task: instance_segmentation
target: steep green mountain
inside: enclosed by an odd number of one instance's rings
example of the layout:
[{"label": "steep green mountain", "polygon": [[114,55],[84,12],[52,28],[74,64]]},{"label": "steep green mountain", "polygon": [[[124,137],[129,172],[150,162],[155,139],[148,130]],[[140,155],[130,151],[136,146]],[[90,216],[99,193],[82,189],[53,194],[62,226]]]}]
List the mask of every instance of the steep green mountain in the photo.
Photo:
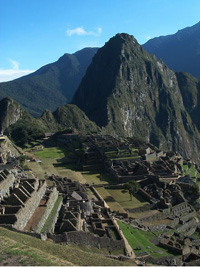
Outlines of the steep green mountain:
[{"label": "steep green mountain", "polygon": [[153,54],[162,59],[167,65],[175,71],[184,71],[190,73],[196,77],[200,77],[200,22],[193,26],[185,28],[179,31],[175,34],[164,36],[157,37],[150,40],[142,46],[150,53]]},{"label": "steep green mountain", "polygon": [[80,110],[77,106],[69,104],[58,108],[55,112],[51,113],[51,111],[46,110],[41,117],[37,119],[33,117],[21,107],[18,103],[14,101],[10,98],[6,98],[0,101],[0,129],[2,129],[8,137],[12,139],[17,145],[22,146],[25,144],[40,138],[44,137],[45,132],[56,132],[68,129],[78,131],[84,133],[99,132],[99,127],[97,127],[95,123],[90,121],[83,111]]},{"label": "steep green mountain", "polygon": [[9,96],[19,102],[23,107],[26,110],[34,116],[39,117],[46,108],[53,111],[59,106],[63,105],[71,101],[72,97],[85,73],[88,66],[91,62],[92,58],[98,49],[96,48],[85,48],[73,54],[64,54],[58,61],[44,66],[35,72],[23,77],[12,81],[0,83],[0,99]]},{"label": "steep green mountain", "polygon": [[187,85],[181,83],[181,77],[189,77],[183,73],[176,74],[171,70],[160,60],[149,54],[139,45],[134,37],[127,34],[118,34],[112,38],[100,49],[94,57],[77,91],[74,96],[72,103],[78,105],[92,121],[94,121],[100,126],[104,127],[104,131],[113,134],[124,136],[133,136],[141,138],[165,150],[170,149],[178,151],[184,156],[199,161],[200,135],[198,129],[197,117],[195,123],[193,122],[194,116],[186,103],[187,94],[190,94],[191,87],[193,87],[194,94],[198,95],[198,90],[199,80],[192,77],[188,78]]}]

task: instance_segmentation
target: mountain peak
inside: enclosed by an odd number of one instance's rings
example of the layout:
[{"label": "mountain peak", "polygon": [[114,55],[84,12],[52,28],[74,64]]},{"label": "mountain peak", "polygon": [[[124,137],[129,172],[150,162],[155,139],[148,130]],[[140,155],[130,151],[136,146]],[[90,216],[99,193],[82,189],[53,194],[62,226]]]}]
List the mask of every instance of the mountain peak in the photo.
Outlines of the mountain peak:
[{"label": "mountain peak", "polygon": [[[197,128],[192,124],[191,119],[184,106],[180,88],[175,73],[171,70],[161,61],[146,52],[138,43],[133,36],[122,33],[114,36],[103,47],[99,49],[87,71],[73,99],[73,103],[80,107],[92,121],[96,122],[98,126],[103,127],[108,133],[123,136],[133,136],[141,138],[153,144],[162,149],[171,149],[179,151],[185,156],[193,157],[200,161],[198,153],[192,156],[193,151],[191,150],[193,139],[192,135],[195,136],[200,148],[200,137]],[[196,85],[196,80],[191,79],[188,83],[192,81]]]},{"label": "mountain peak", "polygon": [[135,39],[134,36],[130,35],[126,33],[118,33],[113,37],[110,39],[115,38],[120,38],[125,41],[132,39]]},{"label": "mountain peak", "polygon": [[126,33],[117,33],[116,35],[108,40],[105,45],[111,44],[115,46],[125,44],[131,43],[129,44],[139,45],[137,41],[134,37],[133,35],[130,35]]}]

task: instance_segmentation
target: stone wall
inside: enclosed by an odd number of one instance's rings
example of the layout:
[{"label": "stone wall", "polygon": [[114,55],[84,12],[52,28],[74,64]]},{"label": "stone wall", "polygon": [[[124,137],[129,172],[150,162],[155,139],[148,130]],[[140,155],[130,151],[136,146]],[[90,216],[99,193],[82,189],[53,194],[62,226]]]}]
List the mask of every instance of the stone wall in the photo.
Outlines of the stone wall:
[{"label": "stone wall", "polygon": [[189,213],[188,214],[183,216],[180,218],[180,222],[183,224],[191,219],[191,218],[196,216],[196,212],[194,211],[193,211]]},{"label": "stone wall", "polygon": [[12,226],[15,228],[21,230],[23,230],[29,220],[33,214],[35,210],[38,206],[41,200],[45,193],[46,189],[46,181],[44,181],[43,184],[41,184],[37,191],[35,191],[31,194],[31,198],[30,198],[24,203],[25,205],[24,207],[20,209],[18,213],[16,214],[17,218],[17,222]]},{"label": "stone wall", "polygon": [[36,231],[38,233],[40,233],[48,217],[49,216],[52,209],[53,208],[56,201],[58,197],[58,192],[55,186],[49,196],[49,198],[46,204],[46,208],[44,213],[37,226]]},{"label": "stone wall", "polygon": [[129,212],[135,213],[138,212],[142,212],[150,210],[155,208],[155,205],[153,204],[147,204],[141,207],[139,207],[132,209],[125,209]]},{"label": "stone wall", "polygon": [[92,185],[90,188],[91,190],[97,198],[100,202],[101,200],[101,203],[103,204],[103,208],[104,207],[110,208],[109,207],[102,197],[101,196]]},{"label": "stone wall", "polygon": [[60,209],[61,209],[63,202],[63,200],[62,200],[59,205],[55,216],[53,220],[51,228],[51,232],[54,232],[56,223],[58,219]]},{"label": "stone wall", "polygon": [[188,231],[192,229],[190,228],[194,229],[194,233],[197,226],[195,219],[193,219],[189,221],[181,226],[177,228],[177,232],[180,233],[187,234]]},{"label": "stone wall", "polygon": [[190,209],[190,205],[189,207],[187,202],[183,202],[181,203],[176,205],[171,208],[170,211],[171,214],[176,216],[179,215],[183,214],[184,213],[189,211]]},{"label": "stone wall", "polygon": [[162,239],[159,244],[161,245],[159,246],[161,246],[168,249],[169,250],[171,250],[179,254],[182,254],[182,248],[179,248],[174,245],[174,246],[164,242],[162,242]]},{"label": "stone wall", "polygon": [[9,193],[11,187],[12,189],[13,187],[13,183],[14,185],[15,178],[14,174],[11,173],[7,175],[7,176],[6,178],[4,174],[4,177],[3,174],[0,173],[0,175],[2,175],[2,178],[0,182],[0,190],[1,194],[0,195],[1,197],[5,197],[8,193],[9,196],[10,192]]},{"label": "stone wall", "polygon": [[124,240],[123,239],[119,240],[114,240],[110,238],[106,237],[101,237],[94,235],[93,234],[80,231],[76,231],[72,232],[66,232],[61,235],[48,235],[48,237],[50,237],[56,242],[70,242],[74,243],[78,245],[86,245],[95,247],[100,248],[105,248],[110,250],[114,250],[121,249],[125,248]]},{"label": "stone wall", "polygon": [[160,224],[158,225],[152,225],[148,226],[148,228],[149,230],[154,232],[155,231],[160,231],[164,232],[168,226],[167,224]]},{"label": "stone wall", "polygon": [[151,201],[152,199],[151,195],[146,192],[146,191],[141,188],[139,188],[138,193],[142,195],[147,201]]},{"label": "stone wall", "polygon": [[154,221],[161,220],[166,218],[166,215],[161,212],[154,214],[150,216],[139,219],[140,222],[144,222],[145,221],[149,222],[150,221]]}]

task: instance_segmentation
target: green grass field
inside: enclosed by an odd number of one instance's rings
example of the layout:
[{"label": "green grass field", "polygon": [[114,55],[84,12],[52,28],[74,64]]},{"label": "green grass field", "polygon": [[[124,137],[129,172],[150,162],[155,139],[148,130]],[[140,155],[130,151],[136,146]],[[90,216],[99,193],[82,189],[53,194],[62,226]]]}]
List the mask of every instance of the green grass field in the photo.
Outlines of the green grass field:
[{"label": "green grass field", "polygon": [[[153,233],[141,230],[137,230],[133,228],[133,227],[122,222],[118,220],[117,222],[123,233],[133,250],[136,254],[136,256],[138,252],[146,252],[150,254],[151,256],[155,258],[165,256],[171,256],[172,254],[170,253],[165,249],[161,247],[155,245],[149,241],[155,238],[155,237],[153,234]],[[141,249],[142,250],[137,250],[136,247],[140,247]]]},{"label": "green grass field", "polygon": [[38,156],[41,160],[45,158],[51,158],[56,159],[64,157],[66,153],[66,150],[62,149],[64,148],[58,147],[47,147],[49,148],[45,148],[41,151],[37,151],[34,153],[37,158]]}]

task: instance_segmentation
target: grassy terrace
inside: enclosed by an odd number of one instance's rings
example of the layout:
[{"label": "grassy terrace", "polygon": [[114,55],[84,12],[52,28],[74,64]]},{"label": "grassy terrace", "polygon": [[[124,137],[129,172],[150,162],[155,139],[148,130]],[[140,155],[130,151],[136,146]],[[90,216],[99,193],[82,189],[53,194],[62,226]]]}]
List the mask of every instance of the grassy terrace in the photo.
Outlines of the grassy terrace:
[{"label": "grassy terrace", "polygon": [[130,196],[128,192],[121,189],[107,189],[107,190],[115,200],[116,201],[124,208],[128,209],[132,209],[137,207],[141,207],[145,205],[146,204],[150,204],[144,200],[139,194],[134,194],[136,195],[132,197],[132,201],[130,201]]},{"label": "grassy terrace", "polygon": [[56,147],[50,147],[46,148],[42,149],[44,150],[38,151],[37,151],[34,153],[37,158],[38,156],[41,160],[45,158],[51,158],[56,159],[64,157],[66,153],[66,150],[62,149],[64,148]]},{"label": "grassy terrace", "polygon": [[[140,252],[145,252],[149,253],[152,257],[156,258],[164,256],[170,256],[172,255],[171,251],[169,254],[168,250],[165,249],[161,247],[154,245],[150,240],[154,239],[155,237],[153,234],[153,233],[145,231],[139,230],[134,229],[133,227],[122,222],[118,220],[118,224],[127,240],[135,253],[139,255]],[[141,249],[142,250],[137,250],[136,247],[140,247]]]},{"label": "grassy terrace", "polygon": [[43,163],[39,164],[36,162],[26,162],[29,167],[38,178],[43,179],[44,179],[46,173],[50,175],[53,174],[58,175],[69,178],[76,181],[80,181],[81,183],[85,183],[86,181],[85,179],[80,173],[73,170],[72,166],[61,164],[60,164],[56,161],[65,157],[68,152],[62,148],[58,147],[48,147],[41,151],[35,151],[34,153],[35,157],[39,157],[42,162]]},{"label": "grassy terrace", "polygon": [[52,224],[56,214],[59,206],[62,200],[62,197],[60,196],[59,195],[55,203],[53,208],[50,213],[43,227],[41,232],[44,233],[46,233],[51,232],[52,228]]},{"label": "grassy terrace", "polygon": [[117,160],[124,159],[131,159],[140,158],[140,157],[137,152],[139,150],[137,149],[132,149],[132,154],[128,153],[130,152],[126,150],[120,150],[119,153],[116,151],[111,151],[105,152],[105,155],[107,159],[119,159]]},{"label": "grassy terrace", "polygon": [[98,187],[100,188],[96,188],[96,189],[98,192],[106,202],[108,204],[112,211],[123,213],[125,212],[125,209],[132,209],[137,207],[141,207],[145,205],[146,204],[150,204],[144,200],[141,196],[137,194],[134,196],[133,197],[131,202],[130,200],[130,196],[128,192],[121,189],[106,189],[103,187]]},{"label": "grassy terrace", "polygon": [[83,251],[76,246],[64,246],[47,241],[43,241],[30,236],[14,232],[0,227],[0,245],[1,249],[0,254],[0,265],[3,266],[9,265],[10,266],[18,265],[23,266],[69,266],[73,265],[80,266],[121,266],[136,265],[132,262],[126,261],[124,262],[110,259],[96,253],[94,254],[90,249],[90,252]]},{"label": "grassy terrace", "polygon": [[125,210],[123,208],[112,196],[104,187],[98,187],[100,188],[96,188],[96,189],[101,196],[106,202],[109,206],[112,211],[120,212],[121,213],[125,213]]}]

